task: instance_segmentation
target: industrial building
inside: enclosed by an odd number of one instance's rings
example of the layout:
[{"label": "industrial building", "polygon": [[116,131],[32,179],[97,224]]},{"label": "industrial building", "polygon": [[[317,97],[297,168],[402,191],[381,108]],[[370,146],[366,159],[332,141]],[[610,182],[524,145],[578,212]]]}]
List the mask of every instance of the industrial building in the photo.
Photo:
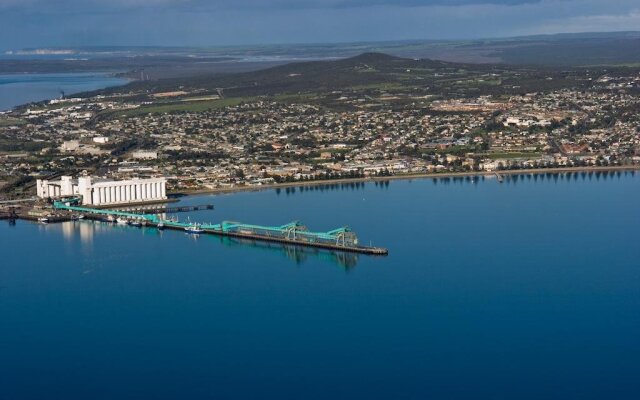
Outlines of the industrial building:
[{"label": "industrial building", "polygon": [[155,151],[141,150],[139,151],[134,151],[131,156],[132,159],[141,160],[148,160],[157,159],[159,154]]},{"label": "industrial building", "polygon": [[137,179],[117,181],[102,179],[86,176],[75,179],[69,176],[63,176],[58,181],[37,180],[37,196],[41,198],[56,198],[72,196],[81,197],[82,205],[92,205],[96,206],[126,204],[166,200],[166,178]]}]

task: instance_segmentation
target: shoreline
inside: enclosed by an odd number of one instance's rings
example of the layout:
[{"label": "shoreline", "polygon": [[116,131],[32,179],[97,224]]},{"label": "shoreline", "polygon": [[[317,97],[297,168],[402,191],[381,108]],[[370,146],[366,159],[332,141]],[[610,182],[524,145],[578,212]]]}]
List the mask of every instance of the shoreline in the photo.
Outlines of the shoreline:
[{"label": "shoreline", "polygon": [[523,169],[519,170],[483,171],[457,172],[407,174],[378,177],[350,178],[327,180],[303,181],[276,184],[245,186],[238,186],[226,188],[201,189],[193,190],[185,190],[173,192],[169,192],[168,195],[177,197],[207,194],[228,194],[244,192],[248,192],[295,187],[308,186],[328,186],[334,184],[377,182],[395,180],[428,179],[466,177],[477,177],[533,174],[591,172],[634,171],[640,171],[640,165],[629,165],[625,166],[580,167]]},{"label": "shoreline", "polygon": [[[110,88],[124,86],[132,82],[132,79],[118,76],[123,71],[117,70],[112,71],[82,71],[50,72],[31,72],[9,73],[0,73],[0,76],[30,77],[42,75],[49,75],[76,76],[80,78],[96,78],[114,80],[110,84],[93,89],[84,88],[79,91],[71,91],[65,94],[70,97],[74,97],[80,95]],[[10,113],[33,104],[41,106],[47,106],[48,102],[57,98],[57,95],[53,97],[47,94],[42,96],[38,95],[34,96],[32,100],[22,101],[16,104],[0,106],[0,113]],[[37,89],[40,93],[60,90],[55,88],[60,88],[64,85],[60,83],[53,84],[50,82],[42,83]],[[13,82],[9,85],[21,85],[26,82]],[[90,84],[86,82],[82,84]]]}]

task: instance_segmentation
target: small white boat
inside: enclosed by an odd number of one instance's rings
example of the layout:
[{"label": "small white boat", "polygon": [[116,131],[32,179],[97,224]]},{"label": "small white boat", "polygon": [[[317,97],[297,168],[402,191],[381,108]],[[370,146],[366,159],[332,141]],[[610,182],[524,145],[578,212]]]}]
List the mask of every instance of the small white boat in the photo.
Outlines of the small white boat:
[{"label": "small white boat", "polygon": [[39,217],[38,220],[38,222],[45,224],[49,223],[49,219],[46,217]]},{"label": "small white boat", "polygon": [[140,221],[136,220],[132,220],[130,221],[129,222],[129,223],[131,226],[140,227],[142,226],[142,223]]},{"label": "small white boat", "polygon": [[163,222],[159,222],[157,225],[157,229],[159,230],[163,230],[165,228],[165,224]]},{"label": "small white boat", "polygon": [[116,220],[117,224],[120,224],[125,225],[129,224],[129,221],[127,219],[123,218],[117,218]]},{"label": "small white boat", "polygon": [[193,224],[184,228],[187,233],[194,234],[199,234],[204,232],[204,230],[197,224]]},{"label": "small white boat", "polygon": [[116,222],[116,218],[114,216],[110,215],[109,214],[106,218],[106,222],[112,223]]}]

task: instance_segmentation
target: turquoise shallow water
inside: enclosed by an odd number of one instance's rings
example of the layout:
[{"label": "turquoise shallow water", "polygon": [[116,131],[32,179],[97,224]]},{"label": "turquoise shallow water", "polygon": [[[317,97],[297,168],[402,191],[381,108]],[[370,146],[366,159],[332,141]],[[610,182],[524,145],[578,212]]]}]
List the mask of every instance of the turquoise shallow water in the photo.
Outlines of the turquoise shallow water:
[{"label": "turquoise shallow water", "polygon": [[638,244],[640,176],[634,173],[517,177],[500,184],[494,180],[420,180],[314,188],[183,198],[185,204],[215,203],[217,210],[191,213],[191,220],[214,221],[225,219],[276,225],[298,218],[314,229],[328,229],[348,223],[364,242],[389,247],[389,257],[358,256],[252,245],[205,236],[195,239],[182,233],[80,222],[44,226],[25,222],[0,224],[0,248],[4,257],[0,272],[0,399],[224,398],[337,399],[444,399],[639,398],[640,392],[640,248]]},{"label": "turquoise shallow water", "polygon": [[117,78],[103,73],[60,73],[56,74],[18,74],[0,75],[0,111],[7,110],[19,105],[31,102],[59,98],[62,90],[67,95],[87,91],[96,90],[112,86],[122,85],[127,83],[126,79]]}]

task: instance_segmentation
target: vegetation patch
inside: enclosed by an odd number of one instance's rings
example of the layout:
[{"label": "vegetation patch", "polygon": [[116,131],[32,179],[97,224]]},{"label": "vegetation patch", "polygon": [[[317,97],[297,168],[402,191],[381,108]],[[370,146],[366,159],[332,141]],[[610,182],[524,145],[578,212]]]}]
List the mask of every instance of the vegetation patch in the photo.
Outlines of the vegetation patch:
[{"label": "vegetation patch", "polygon": [[0,121],[0,127],[19,126],[25,125],[28,122],[22,119],[8,117],[6,118],[1,118]]},{"label": "vegetation patch", "polygon": [[185,102],[164,104],[144,106],[134,109],[124,111],[116,113],[118,116],[131,117],[140,115],[151,114],[173,113],[178,112],[202,112],[213,109],[217,109],[240,104],[244,102],[248,102],[255,99],[248,97],[240,97],[238,98],[229,98],[203,101]]}]

